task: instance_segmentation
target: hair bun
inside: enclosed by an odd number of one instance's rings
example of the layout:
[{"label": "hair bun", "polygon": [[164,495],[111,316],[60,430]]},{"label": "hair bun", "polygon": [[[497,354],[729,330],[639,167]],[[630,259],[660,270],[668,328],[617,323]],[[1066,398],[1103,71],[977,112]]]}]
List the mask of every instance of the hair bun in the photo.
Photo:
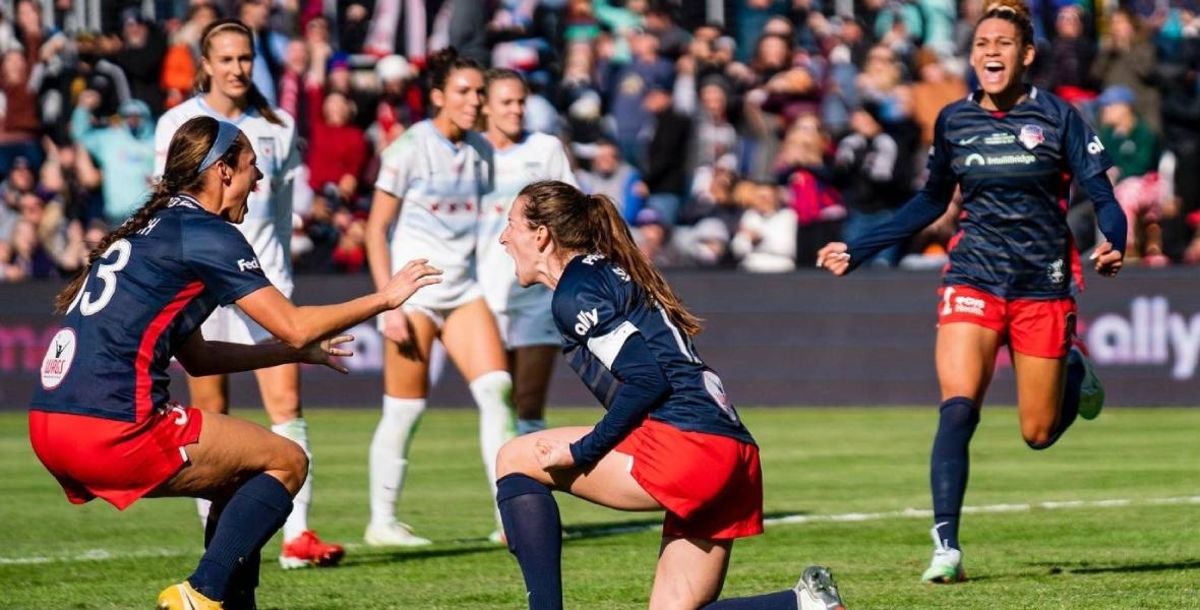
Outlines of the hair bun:
[{"label": "hair bun", "polygon": [[984,14],[995,13],[1011,13],[1019,18],[1026,19],[1030,19],[1030,11],[1024,0],[988,0],[984,7]]}]

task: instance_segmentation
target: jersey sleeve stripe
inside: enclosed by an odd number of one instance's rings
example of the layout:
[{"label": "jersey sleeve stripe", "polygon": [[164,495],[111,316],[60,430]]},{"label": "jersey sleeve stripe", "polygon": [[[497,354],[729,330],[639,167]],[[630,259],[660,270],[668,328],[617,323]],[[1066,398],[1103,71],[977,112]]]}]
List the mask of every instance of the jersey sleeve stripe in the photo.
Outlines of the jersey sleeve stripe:
[{"label": "jersey sleeve stripe", "polygon": [[629,321],[624,321],[616,328],[607,334],[588,339],[587,344],[588,349],[603,363],[605,367],[611,370],[614,362],[621,349],[630,336],[638,332],[638,328]]},{"label": "jersey sleeve stripe", "polygon": [[148,326],[139,344],[135,362],[136,381],[135,390],[135,421],[144,421],[153,408],[151,392],[153,383],[150,372],[154,357],[155,347],[160,336],[184,307],[203,291],[205,285],[199,281],[193,281],[185,286],[155,317]]}]

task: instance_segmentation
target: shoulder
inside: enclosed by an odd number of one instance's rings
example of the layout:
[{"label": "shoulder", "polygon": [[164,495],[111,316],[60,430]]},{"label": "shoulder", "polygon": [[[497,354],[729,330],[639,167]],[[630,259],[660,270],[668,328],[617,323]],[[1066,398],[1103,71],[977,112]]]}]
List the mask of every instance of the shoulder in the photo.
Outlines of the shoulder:
[{"label": "shoulder", "polygon": [[957,100],[948,104],[942,108],[937,117],[936,121],[938,125],[944,128],[948,126],[949,121],[956,116],[960,115],[974,103],[968,96]]},{"label": "shoulder", "polygon": [[1048,91],[1035,87],[1030,90],[1031,98],[1038,110],[1046,114],[1046,118],[1053,122],[1058,122],[1072,115],[1078,115],[1078,111],[1070,104],[1060,97]]},{"label": "shoulder", "polygon": [[401,157],[412,154],[418,150],[423,144],[427,137],[423,132],[423,128],[424,122],[412,126],[382,151],[381,156],[385,162],[390,159]]},{"label": "shoulder", "polygon": [[157,123],[157,130],[161,132],[167,130],[174,132],[178,127],[191,118],[205,114],[199,104],[197,98],[193,97],[165,112],[159,119]]}]

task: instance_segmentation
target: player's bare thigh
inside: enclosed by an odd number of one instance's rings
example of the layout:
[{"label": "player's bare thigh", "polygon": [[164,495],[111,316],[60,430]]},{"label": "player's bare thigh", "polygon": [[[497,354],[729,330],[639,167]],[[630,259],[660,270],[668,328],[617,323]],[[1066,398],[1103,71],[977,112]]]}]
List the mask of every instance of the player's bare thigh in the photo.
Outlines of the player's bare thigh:
[{"label": "player's bare thigh", "polygon": [[935,358],[942,400],[960,396],[970,398],[978,405],[982,403],[994,371],[996,354],[1001,345],[1001,335],[994,330],[975,324],[964,322],[953,322],[939,325],[937,334]]},{"label": "player's bare thigh", "polygon": [[411,339],[420,360],[414,360],[403,354],[400,345],[390,340],[384,340],[384,394],[398,398],[424,398],[428,395],[429,387],[428,373],[430,352],[438,331],[435,322],[424,314],[414,311],[405,311]]},{"label": "player's bare thigh", "polygon": [[1049,442],[1060,415],[1066,368],[1065,358],[1046,358],[1013,352],[1013,360],[1017,389],[1018,411],[1022,436],[1027,443],[1038,445]]},{"label": "player's bare thigh", "polygon": [[298,444],[256,424],[217,413],[205,413],[198,442],[185,446],[188,462],[176,475],[147,495],[154,496],[185,496],[218,499],[228,495],[247,479],[263,472],[275,477],[293,494],[300,488],[307,473],[308,459]]},{"label": "player's bare thigh", "polygon": [[714,601],[720,596],[729,563],[733,540],[717,541],[687,538],[663,537],[649,606],[650,610],[694,610]]},{"label": "player's bare thigh", "polygon": [[662,510],[662,506],[640,486],[629,472],[632,456],[616,451],[610,451],[588,473],[576,468],[565,469],[548,472],[543,470],[536,457],[535,446],[538,439],[554,439],[569,443],[577,440],[591,431],[591,427],[563,427],[549,429],[514,438],[501,448],[497,464],[497,478],[516,473],[522,473],[557,490],[566,491],[576,496],[604,506],[620,510],[637,511]]},{"label": "player's bare thigh", "polygon": [[482,297],[471,301],[457,308],[448,314],[442,328],[441,339],[448,354],[468,382],[472,381],[484,374],[495,371],[507,370],[506,354],[503,348],[496,320]]}]

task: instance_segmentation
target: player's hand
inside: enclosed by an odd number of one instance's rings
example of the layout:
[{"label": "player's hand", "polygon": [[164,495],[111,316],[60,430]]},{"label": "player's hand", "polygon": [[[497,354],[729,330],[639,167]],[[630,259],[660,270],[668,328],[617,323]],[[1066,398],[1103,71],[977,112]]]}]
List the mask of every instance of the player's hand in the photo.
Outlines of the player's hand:
[{"label": "player's hand", "polygon": [[425,286],[440,283],[442,270],[428,264],[428,259],[414,259],[405,264],[403,268],[393,276],[380,292],[385,296],[388,307],[394,309],[400,306],[412,296],[416,291]]},{"label": "player's hand", "polygon": [[387,311],[382,314],[383,326],[382,332],[385,337],[397,344],[400,354],[407,359],[417,362],[424,361],[411,330],[407,316],[400,308],[396,309]]},{"label": "player's hand", "polygon": [[840,276],[844,275],[849,271],[850,261],[850,255],[848,252],[848,246],[842,242],[832,242],[827,244],[818,251],[817,256],[817,267],[827,269],[836,276]]},{"label": "player's hand", "polygon": [[575,463],[569,447],[569,443],[555,439],[538,439],[535,443],[534,448],[535,456],[542,469],[548,472],[573,467]]},{"label": "player's hand", "polygon": [[336,346],[354,341],[353,335],[339,335],[331,338],[311,343],[300,350],[300,362],[311,364],[323,365],[344,374],[350,371],[334,358],[353,356],[353,351]]},{"label": "player's hand", "polygon": [[1110,242],[1105,241],[1095,248],[1089,258],[1094,261],[1094,266],[1096,271],[1103,276],[1110,277],[1115,277],[1119,272],[1123,266],[1123,252],[1114,250]]}]

